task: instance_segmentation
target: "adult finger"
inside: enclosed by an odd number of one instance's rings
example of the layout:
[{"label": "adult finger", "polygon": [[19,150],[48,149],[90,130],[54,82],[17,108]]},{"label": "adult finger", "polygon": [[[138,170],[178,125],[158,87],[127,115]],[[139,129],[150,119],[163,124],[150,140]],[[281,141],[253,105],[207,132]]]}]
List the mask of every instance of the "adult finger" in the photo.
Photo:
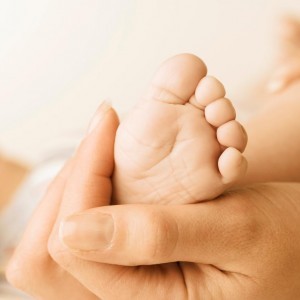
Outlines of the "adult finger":
[{"label": "adult finger", "polygon": [[253,240],[248,238],[255,236],[255,221],[250,218],[245,208],[244,202],[241,198],[240,205],[236,198],[232,201],[229,197],[225,196],[213,201],[199,204],[174,206],[154,205],[126,205],[102,207],[88,210],[68,217],[62,222],[60,233],[62,241],[74,255],[86,260],[127,266],[157,264],[180,261],[195,262],[206,264],[220,265],[229,264],[235,261],[237,253],[249,253],[244,249],[253,244]]},{"label": "adult finger", "polygon": [[99,107],[90,124],[88,132],[79,147],[76,153],[76,157],[73,168],[66,186],[57,221],[58,222],[61,216],[82,210],[87,208],[96,207],[103,205],[108,205],[110,201],[112,188],[110,178],[112,174],[114,165],[114,144],[116,131],[119,124],[117,115],[108,103],[104,101]]},{"label": "adult finger", "polygon": [[119,123],[118,118],[115,112],[108,103],[103,102],[99,107],[90,125],[88,133],[77,150],[74,165],[65,188],[63,198],[57,218],[49,240],[49,248],[50,254],[58,251],[62,246],[58,239],[58,231],[60,220],[64,217],[75,212],[91,208],[110,204],[112,190],[111,181],[111,177],[114,165],[114,143],[116,131]]},{"label": "adult finger", "polygon": [[65,271],[54,262],[48,253],[47,244],[49,235],[56,219],[65,185],[73,166],[73,160],[70,160],[64,167],[51,184],[27,227],[22,239],[17,248],[7,268],[6,273],[9,282],[16,287],[39,299],[82,299],[77,295],[81,295],[86,299],[93,300],[98,298],[84,287],[71,275]]}]

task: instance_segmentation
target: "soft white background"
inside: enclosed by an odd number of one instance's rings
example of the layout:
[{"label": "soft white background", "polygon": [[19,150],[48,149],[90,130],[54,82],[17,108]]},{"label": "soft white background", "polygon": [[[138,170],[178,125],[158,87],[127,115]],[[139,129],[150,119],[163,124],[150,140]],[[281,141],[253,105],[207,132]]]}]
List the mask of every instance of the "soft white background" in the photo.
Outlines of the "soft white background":
[{"label": "soft white background", "polygon": [[182,52],[191,52],[203,57],[209,68],[209,73],[216,75],[226,84],[229,96],[237,100],[243,98],[242,91],[249,82],[254,82],[269,65],[274,45],[274,21],[279,14],[290,12],[300,16],[300,0],[126,0],[0,0],[0,149],[26,161],[33,163],[39,160],[42,154],[56,140],[85,129],[89,119],[103,98],[111,98],[114,105],[121,114],[126,113],[134,104],[150,79],[158,64],[169,56]]}]

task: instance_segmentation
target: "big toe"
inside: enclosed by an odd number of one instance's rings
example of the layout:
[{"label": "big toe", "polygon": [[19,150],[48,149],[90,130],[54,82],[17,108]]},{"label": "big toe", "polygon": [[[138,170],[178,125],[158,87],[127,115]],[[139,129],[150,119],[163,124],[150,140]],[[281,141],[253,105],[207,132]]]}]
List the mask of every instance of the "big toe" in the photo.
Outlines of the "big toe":
[{"label": "big toe", "polygon": [[189,54],[180,54],[169,59],[162,64],[156,73],[153,79],[149,89],[146,95],[146,100],[155,100],[173,104],[185,104],[195,92],[195,90],[199,82],[207,73],[207,69],[203,61],[195,55]]}]

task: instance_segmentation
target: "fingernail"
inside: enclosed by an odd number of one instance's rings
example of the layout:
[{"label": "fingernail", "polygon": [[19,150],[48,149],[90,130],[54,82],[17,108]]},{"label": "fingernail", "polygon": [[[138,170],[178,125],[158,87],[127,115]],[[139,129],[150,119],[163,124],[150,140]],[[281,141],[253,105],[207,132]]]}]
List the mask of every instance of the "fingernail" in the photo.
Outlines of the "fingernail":
[{"label": "fingernail", "polygon": [[267,90],[271,93],[273,93],[278,92],[284,88],[285,84],[285,82],[281,79],[272,79],[274,80],[270,80],[267,86]]},{"label": "fingernail", "polygon": [[100,250],[106,249],[110,244],[113,236],[114,228],[114,224],[113,219],[110,215],[106,214],[98,213],[91,213],[89,214],[80,214],[74,215],[68,218],[61,223],[59,233],[60,238],[64,245],[74,250],[81,250],[85,251]]},{"label": "fingernail", "polygon": [[92,132],[97,126],[102,119],[103,119],[105,115],[111,108],[111,102],[106,100],[107,101],[103,101],[98,108],[91,121],[88,128],[88,134]]}]

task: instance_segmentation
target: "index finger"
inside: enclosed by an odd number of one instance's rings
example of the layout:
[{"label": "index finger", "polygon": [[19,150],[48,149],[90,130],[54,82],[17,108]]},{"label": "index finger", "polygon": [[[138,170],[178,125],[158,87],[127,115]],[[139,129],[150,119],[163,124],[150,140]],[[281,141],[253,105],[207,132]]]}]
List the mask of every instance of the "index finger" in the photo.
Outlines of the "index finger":
[{"label": "index finger", "polygon": [[50,253],[54,252],[62,246],[58,238],[59,227],[61,220],[67,216],[76,212],[91,208],[110,204],[112,189],[111,180],[114,164],[114,144],[116,131],[119,124],[117,115],[108,103],[103,102],[99,107],[90,125],[88,133],[80,145],[74,157],[74,166],[67,182],[63,198],[57,218],[49,240],[49,245]]},{"label": "index finger", "polygon": [[90,208],[109,204],[111,196],[112,190],[111,182],[110,178],[112,174],[114,165],[114,144],[116,131],[119,124],[117,115],[108,103],[103,102],[99,107],[95,115],[92,120],[87,134],[77,150],[75,157],[74,167],[70,176],[64,192],[63,199],[57,221],[66,216],[75,212]]}]

